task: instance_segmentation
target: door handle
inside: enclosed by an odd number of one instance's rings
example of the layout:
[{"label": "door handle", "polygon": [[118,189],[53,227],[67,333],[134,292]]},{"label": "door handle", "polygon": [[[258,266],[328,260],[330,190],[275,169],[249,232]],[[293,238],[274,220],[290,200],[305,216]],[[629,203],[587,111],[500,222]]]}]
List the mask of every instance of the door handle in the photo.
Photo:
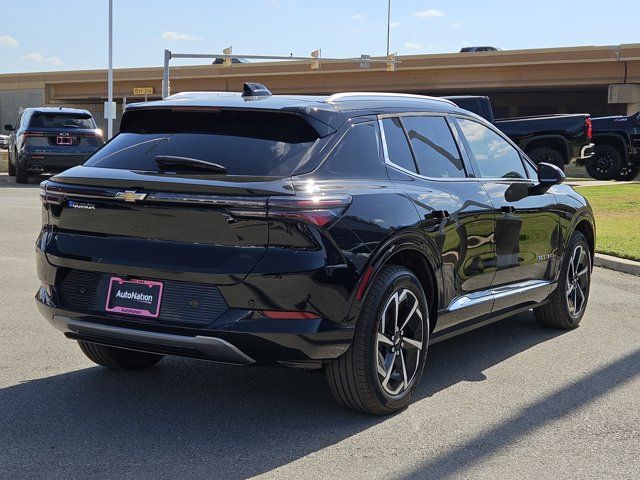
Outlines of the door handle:
[{"label": "door handle", "polygon": [[503,206],[501,207],[501,211],[504,213],[514,213],[516,212],[516,208],[512,206],[508,205],[510,206]]},{"label": "door handle", "polygon": [[436,219],[445,219],[450,218],[450,215],[448,211],[444,210],[435,210],[427,214],[425,214],[425,219],[435,218]]}]

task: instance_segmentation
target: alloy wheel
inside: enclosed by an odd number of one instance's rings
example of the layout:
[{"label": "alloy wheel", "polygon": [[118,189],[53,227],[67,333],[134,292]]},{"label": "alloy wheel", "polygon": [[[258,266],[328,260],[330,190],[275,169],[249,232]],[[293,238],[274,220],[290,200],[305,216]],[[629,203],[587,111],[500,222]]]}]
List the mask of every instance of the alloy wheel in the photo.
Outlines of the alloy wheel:
[{"label": "alloy wheel", "polygon": [[574,250],[570,258],[567,271],[566,294],[569,313],[574,317],[578,317],[586,305],[589,282],[590,262],[590,258],[588,253],[582,245],[577,245]]},{"label": "alloy wheel", "polygon": [[599,173],[604,174],[608,173],[614,166],[614,160],[612,154],[608,152],[600,152],[594,160],[595,168]]},{"label": "alloy wheel", "polygon": [[417,374],[421,358],[427,347],[424,343],[424,322],[419,300],[409,289],[403,288],[393,293],[386,303],[379,318],[376,342],[377,373],[380,384],[386,393],[395,396],[404,393],[412,384]]}]

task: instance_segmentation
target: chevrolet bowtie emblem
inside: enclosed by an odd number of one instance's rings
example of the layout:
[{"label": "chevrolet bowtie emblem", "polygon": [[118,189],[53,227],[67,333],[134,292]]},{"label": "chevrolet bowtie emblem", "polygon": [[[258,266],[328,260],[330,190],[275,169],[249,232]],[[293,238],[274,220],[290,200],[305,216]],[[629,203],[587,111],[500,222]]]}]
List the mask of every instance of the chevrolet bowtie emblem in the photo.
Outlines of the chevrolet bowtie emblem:
[{"label": "chevrolet bowtie emblem", "polygon": [[133,202],[140,201],[145,199],[147,195],[146,193],[139,193],[135,191],[126,191],[124,192],[118,192],[115,198],[120,199],[124,199],[125,202]]}]

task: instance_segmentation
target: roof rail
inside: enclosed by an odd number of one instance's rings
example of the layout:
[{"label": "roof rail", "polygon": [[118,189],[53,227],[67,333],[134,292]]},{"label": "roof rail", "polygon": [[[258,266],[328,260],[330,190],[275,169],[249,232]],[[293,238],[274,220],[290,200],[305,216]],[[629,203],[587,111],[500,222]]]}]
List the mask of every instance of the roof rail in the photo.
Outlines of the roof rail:
[{"label": "roof rail", "polygon": [[330,103],[354,97],[372,96],[387,97],[393,97],[397,98],[399,97],[438,101],[449,104],[453,106],[457,105],[453,102],[443,98],[423,95],[399,93],[377,92],[343,92],[332,95],[325,100]]},{"label": "roof rail", "polygon": [[215,96],[241,96],[241,92],[216,91],[185,91],[183,92],[175,93],[164,99],[164,100],[171,99],[178,99],[198,97]]}]

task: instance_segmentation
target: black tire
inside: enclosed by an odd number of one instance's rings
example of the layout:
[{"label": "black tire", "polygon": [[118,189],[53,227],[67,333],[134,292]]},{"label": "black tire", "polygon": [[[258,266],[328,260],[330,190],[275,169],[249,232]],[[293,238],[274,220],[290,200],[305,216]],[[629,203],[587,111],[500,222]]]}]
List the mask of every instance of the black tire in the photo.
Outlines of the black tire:
[{"label": "black tire", "polygon": [[565,163],[562,155],[557,149],[550,147],[546,146],[542,146],[534,149],[528,154],[529,158],[536,164],[543,162],[552,164],[557,166],[564,171]]},{"label": "black tire", "polygon": [[616,178],[622,172],[624,165],[622,156],[618,149],[613,146],[604,144],[606,145],[597,145],[594,150],[594,155],[586,161],[585,166],[588,174],[593,178],[599,180],[611,180]]},{"label": "black tire", "polygon": [[8,153],[8,175],[10,176],[14,176],[16,175],[15,168],[11,161],[11,157]]},{"label": "black tire", "polygon": [[108,368],[120,370],[137,370],[149,368],[159,362],[163,357],[163,355],[141,352],[113,347],[82,341],[78,341],[81,350],[90,360],[97,364]]},{"label": "black tire", "polygon": [[634,166],[632,167],[625,167],[621,172],[616,178],[616,180],[623,181],[629,181],[633,180],[637,177],[640,172],[640,167]]},{"label": "black tire", "polygon": [[[551,296],[548,303],[533,309],[536,320],[543,326],[561,329],[572,329],[578,326],[584,314],[588,302],[592,264],[591,254],[587,240],[581,232],[575,232],[568,245],[563,258],[558,284]],[[577,296],[579,292],[575,289],[580,288],[582,302],[578,310],[577,300],[581,297],[576,296],[572,306],[570,290],[571,283]],[[583,260],[576,272],[575,267],[576,253],[579,247],[584,254]],[[574,282],[570,270],[573,266],[574,272],[579,273],[584,270],[584,274],[578,276],[578,286]]]},{"label": "black tire", "polygon": [[29,177],[28,173],[24,167],[20,165],[18,155],[14,154],[15,167],[14,169],[15,179],[16,183],[20,184],[24,184],[28,183]]},{"label": "black tire", "polygon": [[[351,345],[345,354],[326,365],[326,375],[331,392],[339,403],[348,408],[370,414],[385,415],[407,408],[424,369],[430,332],[427,300],[417,277],[407,268],[396,266],[385,266],[370,285],[359,316]],[[385,308],[389,308],[395,296],[398,301],[400,318],[405,327],[383,342],[379,341],[379,330],[391,327],[392,332],[399,322],[392,323],[391,319],[382,323],[381,319]],[[397,394],[389,393],[392,384],[400,387]],[[389,372],[382,381],[384,369]],[[380,365],[381,360],[385,368]]]}]

